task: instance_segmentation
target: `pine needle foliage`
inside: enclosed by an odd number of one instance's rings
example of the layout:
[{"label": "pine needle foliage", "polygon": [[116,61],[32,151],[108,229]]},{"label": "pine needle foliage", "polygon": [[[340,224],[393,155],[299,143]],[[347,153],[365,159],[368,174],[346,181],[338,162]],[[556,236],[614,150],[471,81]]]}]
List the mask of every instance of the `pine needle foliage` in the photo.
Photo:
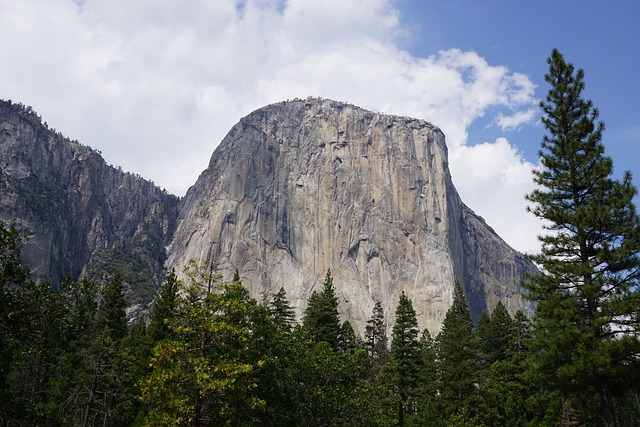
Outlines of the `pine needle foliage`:
[{"label": "pine needle foliage", "polygon": [[564,397],[575,396],[573,406],[578,408],[581,400],[587,406],[592,394],[599,396],[601,405],[592,415],[601,418],[606,426],[614,425],[614,395],[631,387],[637,368],[640,343],[637,338],[640,267],[640,224],[633,201],[636,192],[629,172],[625,172],[621,181],[613,179],[613,161],[606,155],[602,140],[604,125],[591,101],[582,98],[585,87],[583,71],[566,62],[559,50],[554,50],[548,60],[549,70],[545,78],[551,87],[545,100],[540,105],[543,111],[542,122],[549,133],[543,139],[540,154],[542,168],[534,172],[537,189],[527,196],[532,205],[529,210],[544,221],[547,234],[540,236],[541,252],[531,258],[542,267],[542,274],[532,277],[526,285],[531,299],[537,302],[533,342],[532,365],[542,384],[552,387]]}]

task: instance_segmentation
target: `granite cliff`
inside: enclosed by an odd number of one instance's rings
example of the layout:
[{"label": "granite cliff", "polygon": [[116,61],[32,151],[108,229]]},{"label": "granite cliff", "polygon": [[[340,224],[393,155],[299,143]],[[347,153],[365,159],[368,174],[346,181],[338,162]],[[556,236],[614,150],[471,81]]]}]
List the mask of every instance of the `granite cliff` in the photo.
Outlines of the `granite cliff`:
[{"label": "granite cliff", "polygon": [[501,300],[512,313],[529,305],[521,299],[520,279],[535,267],[507,244],[479,217],[461,202],[449,175],[445,137],[439,129],[421,120],[373,113],[357,107],[329,100],[307,99],[269,105],[250,114],[233,127],[213,154],[209,165],[181,202],[143,178],[108,165],[99,153],[50,129],[29,107],[0,100],[0,220],[32,231],[22,254],[36,277],[57,283],[66,275],[104,280],[117,272],[124,276],[131,304],[148,304],[167,267],[180,271],[190,259],[213,266],[228,281],[236,267],[254,298],[267,298],[283,287],[300,316],[312,291],[320,289],[327,269],[332,269],[343,320],[349,319],[361,334],[376,301],[381,301],[390,325],[401,290],[412,299],[421,326],[436,334],[451,302],[455,281],[462,283],[474,318]]},{"label": "granite cliff", "polygon": [[153,296],[158,283],[164,276],[165,247],[173,235],[178,211],[178,198],[167,193],[143,178],[108,165],[98,152],[69,139],[49,128],[31,108],[5,101],[0,101],[0,220],[30,230],[31,234],[23,249],[24,260],[31,268],[35,277],[57,284],[68,274],[73,280],[82,276],[101,280],[119,272],[130,286],[128,296],[132,304],[148,302]]},{"label": "granite cliff", "polygon": [[228,280],[236,267],[254,298],[267,298],[282,286],[300,316],[312,291],[321,289],[327,268],[332,270],[343,320],[348,319],[361,334],[376,300],[381,302],[390,325],[401,290],[413,301],[421,328],[427,327],[435,335],[451,303],[455,281],[462,284],[474,318],[500,301],[512,312],[529,306],[522,298],[519,283],[526,271],[536,271],[534,266],[506,243],[478,216],[462,203],[452,183],[447,164],[447,151],[443,133],[431,124],[416,119],[378,114],[331,100],[307,99],[269,105],[250,114],[233,127],[213,154],[208,167],[183,199],[173,241],[169,244],[167,265],[178,270],[191,259],[211,265]]}]

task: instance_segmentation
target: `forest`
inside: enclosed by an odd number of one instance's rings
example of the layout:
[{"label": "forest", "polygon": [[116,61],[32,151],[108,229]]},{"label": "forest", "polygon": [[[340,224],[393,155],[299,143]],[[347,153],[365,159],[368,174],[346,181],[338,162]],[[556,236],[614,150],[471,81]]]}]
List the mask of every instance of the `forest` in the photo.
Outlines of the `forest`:
[{"label": "forest", "polygon": [[50,283],[33,281],[28,267],[21,262],[21,245],[29,233],[0,221],[0,426],[558,426],[640,426],[638,314],[640,310],[640,223],[633,201],[636,191],[627,172],[621,181],[611,178],[613,167],[601,141],[604,127],[590,101],[582,100],[583,70],[575,70],[556,49],[548,60],[550,92],[541,104],[546,135],[540,153],[542,168],[534,173],[537,189],[527,196],[532,214],[547,221],[539,255],[531,256],[542,272],[525,280],[528,297],[537,305],[532,319],[519,312],[512,317],[501,303],[473,323],[461,285],[455,283],[454,299],[437,336],[419,329],[412,301],[402,293],[395,309],[393,326],[388,329],[381,304],[376,305],[361,337],[347,321],[341,322],[331,271],[327,272],[322,291],[311,294],[302,318],[296,319],[284,289],[261,302],[251,297],[237,274],[226,283],[208,266],[190,262],[181,275],[169,271],[147,315],[128,322],[125,286],[136,286],[116,274],[100,283],[82,279]]}]

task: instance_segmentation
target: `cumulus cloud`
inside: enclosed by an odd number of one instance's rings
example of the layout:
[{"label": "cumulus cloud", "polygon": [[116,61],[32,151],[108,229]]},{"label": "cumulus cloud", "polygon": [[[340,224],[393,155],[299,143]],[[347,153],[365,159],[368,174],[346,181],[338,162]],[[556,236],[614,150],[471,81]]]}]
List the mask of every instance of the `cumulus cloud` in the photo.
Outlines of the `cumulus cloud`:
[{"label": "cumulus cloud", "polygon": [[[519,250],[529,253],[536,252],[539,245],[537,237],[543,224],[534,216],[525,212],[528,204],[523,195],[533,191],[532,171],[537,167],[524,159],[519,151],[504,138],[498,138],[494,143],[487,142],[473,146],[463,146],[452,160],[452,168],[461,172],[453,176],[455,185],[467,205],[474,208],[499,235]],[[483,209],[475,209],[474,206],[481,206]]]},{"label": "cumulus cloud", "polygon": [[464,201],[519,250],[532,249],[518,231],[498,228],[514,221],[525,235],[538,232],[524,220],[523,194],[529,190],[531,167],[505,139],[470,147],[467,143],[467,129],[477,119],[490,115],[501,130],[514,129],[530,123],[535,115],[534,85],[527,76],[511,72],[506,66],[492,65],[476,53],[450,49],[421,59],[397,47],[406,30],[392,0],[329,0],[318,2],[299,0],[196,0],[192,1],[112,0],[28,0],[20,1],[0,0],[0,77],[0,97],[30,104],[54,127],[71,137],[102,151],[107,161],[144,176],[173,192],[182,195],[204,169],[214,148],[239,118],[268,103],[297,97],[318,96],[350,102],[372,110],[423,118],[442,128],[447,136],[453,176]]},{"label": "cumulus cloud", "polygon": [[510,115],[505,115],[499,112],[496,118],[496,122],[500,129],[505,130],[512,130],[517,129],[521,126],[527,124],[531,124],[536,115],[537,110],[532,108],[524,111],[519,111],[515,113]]}]

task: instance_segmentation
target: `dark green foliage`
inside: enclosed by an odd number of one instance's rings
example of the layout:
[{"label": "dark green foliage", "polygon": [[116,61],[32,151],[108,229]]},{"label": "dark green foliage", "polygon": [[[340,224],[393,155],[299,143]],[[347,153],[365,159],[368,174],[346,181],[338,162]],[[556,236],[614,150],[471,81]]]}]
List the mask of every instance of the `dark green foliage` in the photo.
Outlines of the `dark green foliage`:
[{"label": "dark green foliage", "polygon": [[28,236],[28,232],[24,231],[22,232],[14,227],[9,227],[0,220],[0,290],[3,297],[7,297],[11,286],[20,286],[28,281],[30,274],[28,268],[23,266],[20,258],[22,241]]},{"label": "dark green foliage", "polygon": [[439,365],[439,389],[440,395],[439,399],[446,413],[454,414],[458,408],[473,408],[472,403],[476,396],[477,389],[475,384],[479,382],[479,357],[478,344],[474,331],[471,316],[461,287],[457,282],[454,289],[453,304],[446,313],[441,330],[436,339],[436,346]]},{"label": "dark green foliage", "polygon": [[364,344],[371,358],[372,374],[375,378],[384,365],[388,362],[389,354],[386,324],[384,317],[384,311],[379,301],[376,301],[371,318],[367,323],[364,334]]},{"label": "dark green foliage", "polygon": [[100,319],[100,326],[106,330],[107,335],[114,339],[122,339],[127,333],[127,325],[126,310],[127,304],[124,295],[124,284],[119,274],[116,274],[105,286],[102,293],[102,303],[100,306],[98,315]]},{"label": "dark green foliage", "polygon": [[14,314],[22,309],[22,304],[15,294],[14,288],[24,285],[29,279],[29,270],[22,265],[20,258],[22,241],[27,234],[19,231],[13,227],[8,227],[0,221],[0,358],[2,362],[0,366],[0,417],[4,418],[8,417],[12,410],[11,406],[10,389],[7,378],[21,339],[21,323]]},{"label": "dark green foliage", "polygon": [[[632,200],[636,192],[628,171],[620,182],[611,178],[613,167],[612,160],[604,154],[604,146],[601,142],[604,126],[591,102],[582,98],[584,72],[567,63],[558,51],[554,50],[549,60],[549,72],[545,77],[551,88],[541,106],[544,113],[542,120],[549,133],[543,139],[540,155],[543,168],[535,173],[535,180],[539,187],[527,197],[533,204],[530,211],[546,222],[549,233],[541,237],[542,252],[532,258],[543,268],[543,273],[531,278],[526,285],[531,299],[537,302],[536,316],[533,328],[531,367],[541,386],[557,391],[578,416],[586,420],[601,418],[606,426],[615,425],[614,397],[636,387],[640,344],[636,336],[638,320],[640,265],[640,223]],[[601,402],[594,405],[594,396]]]},{"label": "dark green foliage", "polygon": [[151,340],[155,342],[168,338],[170,334],[169,327],[169,322],[177,312],[178,294],[181,284],[176,275],[173,269],[167,276],[156,297],[150,311],[150,321],[148,329],[148,334]]},{"label": "dark green foliage", "polygon": [[314,291],[308,302],[304,315],[303,325],[305,329],[314,342],[324,341],[328,343],[335,349],[338,345],[341,326],[338,313],[338,300],[335,294],[335,290],[330,270],[327,272],[322,292],[318,293]]},{"label": "dark green foliage", "polygon": [[478,410],[475,411],[479,420],[488,426],[513,425],[526,425],[527,420],[535,419],[542,411],[530,411],[527,404],[527,399],[533,394],[524,376],[525,367],[524,360],[525,353],[524,342],[527,336],[527,320],[521,312],[517,312],[517,321],[513,320],[502,303],[498,303],[490,315],[483,313],[479,321],[477,332],[479,342],[481,366]]},{"label": "dark green foliage", "polygon": [[350,322],[346,321],[341,326],[339,338],[338,342],[338,346],[339,350],[349,352],[353,352],[358,349],[363,347],[361,340],[357,336]]},{"label": "dark green foliage", "polygon": [[485,313],[482,314],[479,320],[477,330],[481,351],[485,364],[489,365],[496,361],[507,359],[513,353],[514,339],[514,326],[513,321],[503,304],[499,302],[494,309],[490,316]]},{"label": "dark green foliage", "polygon": [[[105,249],[97,256],[100,261],[96,267],[92,269],[92,277],[101,277],[102,275],[113,276],[118,275],[127,283],[136,285],[127,290],[130,300],[138,303],[144,303],[152,300],[157,289],[160,280],[156,280],[154,272],[150,267],[153,262],[148,259],[144,251],[150,250],[148,247],[140,250],[134,249],[127,251],[116,248],[112,249]],[[164,262],[164,260],[158,262]]]},{"label": "dark green foliage", "polygon": [[398,398],[398,425],[404,425],[405,415],[414,410],[421,367],[421,348],[419,340],[419,330],[415,311],[409,298],[402,292],[400,296],[396,310],[396,316],[392,334],[391,352],[392,366],[396,380],[396,390]]},{"label": "dark green foliage", "polygon": [[48,283],[27,283],[15,290],[15,296],[21,307],[12,314],[18,325],[16,332],[20,334],[13,348],[13,359],[3,359],[3,364],[12,369],[6,391],[11,393],[4,402],[12,404],[13,414],[7,417],[16,421],[16,426],[20,422],[35,425],[47,424],[49,418],[55,415],[53,403],[47,393],[53,383],[57,380],[55,369],[58,355],[64,350],[65,332],[64,318],[66,313],[64,299],[54,291]]},{"label": "dark green foliage", "polygon": [[295,313],[290,304],[286,296],[286,292],[282,286],[279,291],[274,296],[270,304],[270,308],[273,316],[277,322],[288,329],[291,329],[295,323]]}]

